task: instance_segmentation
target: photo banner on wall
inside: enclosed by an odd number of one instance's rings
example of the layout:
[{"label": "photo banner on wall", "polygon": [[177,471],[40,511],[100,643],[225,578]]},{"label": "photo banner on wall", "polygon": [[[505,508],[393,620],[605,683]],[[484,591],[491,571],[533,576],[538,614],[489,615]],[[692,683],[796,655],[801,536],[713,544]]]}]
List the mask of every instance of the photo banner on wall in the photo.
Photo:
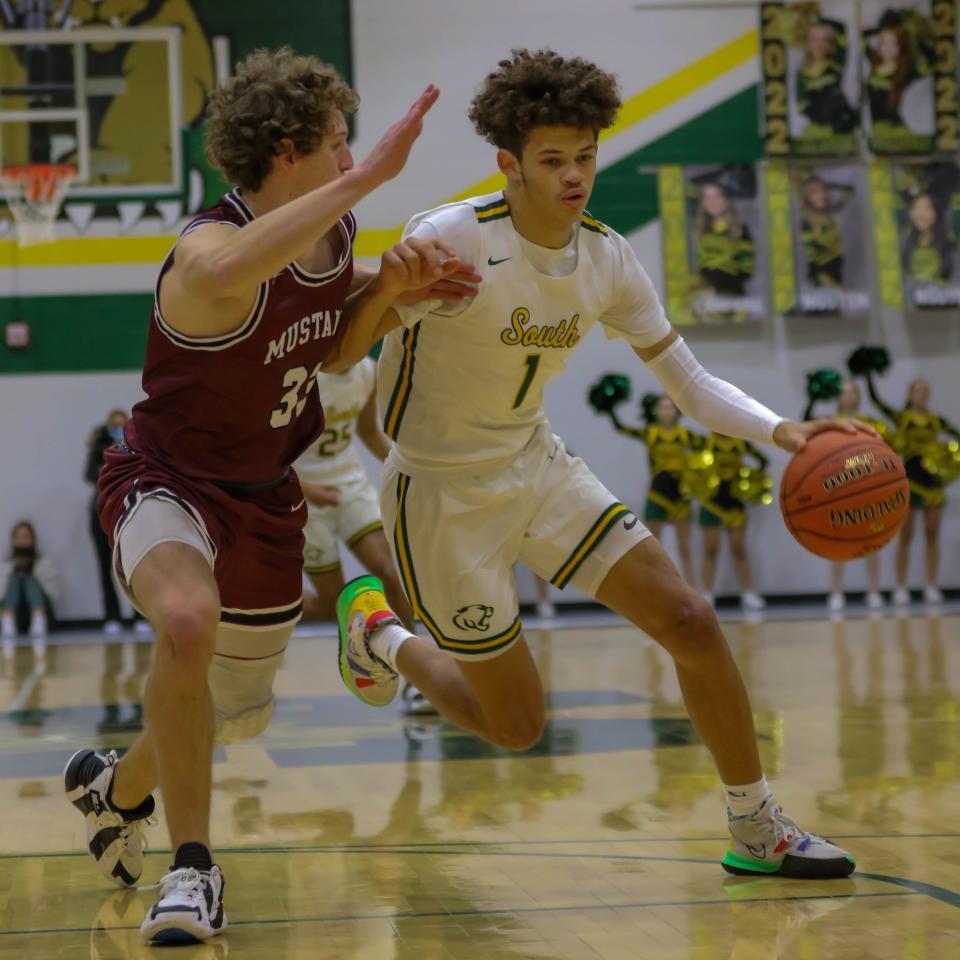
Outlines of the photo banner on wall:
[{"label": "photo banner on wall", "polygon": [[[960,168],[956,161],[901,161],[894,163],[880,164],[873,174],[876,235],[878,260],[887,271],[881,270],[881,291],[885,303],[913,310],[956,309],[960,304],[960,252],[957,240],[960,229]],[[892,289],[895,276],[899,278],[900,292]]]},{"label": "photo banner on wall", "polygon": [[760,50],[763,85],[763,117],[766,152],[771,156],[801,155],[806,156],[850,155],[858,152],[860,83],[858,73],[856,14],[854,0],[803,3],[765,2],[760,5]]},{"label": "photo banner on wall", "polygon": [[915,163],[901,162],[894,166],[894,185],[899,202],[897,209],[898,236],[906,305],[918,309],[954,309],[960,305],[960,267],[957,238],[960,225],[960,168],[955,161]]},{"label": "photo banner on wall", "polygon": [[766,191],[770,248],[772,297],[775,312],[782,314],[864,316],[870,308],[870,276],[868,251],[862,239],[869,233],[868,201],[863,166],[854,162],[787,163],[771,160],[766,171]]},{"label": "photo banner on wall", "polygon": [[876,154],[955,153],[960,145],[958,138],[957,55],[956,5],[953,0],[903,0],[895,6],[884,0],[863,0],[861,9],[862,41],[861,67],[865,105],[864,124],[870,149]]},{"label": "photo banner on wall", "polygon": [[757,241],[762,220],[761,203],[758,194],[756,169],[750,165],[667,167],[659,168],[658,178],[666,295],[669,317],[678,325],[760,321],[765,315],[765,279],[767,272],[765,249]]}]

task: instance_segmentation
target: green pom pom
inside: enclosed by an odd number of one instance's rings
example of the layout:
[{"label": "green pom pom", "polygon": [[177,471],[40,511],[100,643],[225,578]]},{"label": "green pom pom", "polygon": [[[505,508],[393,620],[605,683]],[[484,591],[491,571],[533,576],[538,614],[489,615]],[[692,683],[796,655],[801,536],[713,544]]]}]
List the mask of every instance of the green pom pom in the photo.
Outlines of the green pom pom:
[{"label": "green pom pom", "polygon": [[888,351],[883,346],[860,346],[850,356],[847,362],[848,368],[853,375],[858,376],[874,372],[882,373],[890,367],[890,359]]},{"label": "green pom pom", "polygon": [[620,374],[606,374],[595,384],[590,388],[587,398],[591,406],[599,413],[608,413],[621,403],[629,399],[631,392],[630,380],[624,375]]},{"label": "green pom pom", "polygon": [[807,396],[812,401],[824,401],[834,399],[839,396],[842,386],[842,378],[839,372],[831,368],[821,368],[807,373]]},{"label": "green pom pom", "polygon": [[641,398],[640,405],[642,415],[647,423],[657,423],[656,407],[661,395],[653,393],[648,393]]}]

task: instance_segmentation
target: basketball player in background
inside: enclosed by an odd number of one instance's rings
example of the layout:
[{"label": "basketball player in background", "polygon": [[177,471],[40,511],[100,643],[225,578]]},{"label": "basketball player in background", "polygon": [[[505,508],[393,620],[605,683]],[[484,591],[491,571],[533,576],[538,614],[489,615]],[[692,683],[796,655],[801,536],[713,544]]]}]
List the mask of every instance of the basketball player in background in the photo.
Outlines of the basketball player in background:
[{"label": "basketball player in background", "polygon": [[843,849],[800,828],[780,810],[762,773],[749,698],[711,606],[682,579],[649,531],[553,433],[543,410],[543,389],[596,322],[609,337],[627,341],[684,414],[723,434],[800,452],[810,436],[827,429],[874,432],[850,421],[789,422],[703,368],[667,320],[653,288],[627,241],[585,210],[596,176],[598,134],[612,125],[621,103],[615,78],[581,58],[565,58],[551,51],[515,50],[484,82],[469,111],[476,130],[497,148],[497,162],[508,183],[503,191],[445,205],[412,218],[403,236],[425,240],[444,238],[485,277],[473,301],[389,308],[384,326],[402,323],[386,337],[378,375],[386,433],[394,441],[381,488],[382,513],[411,602],[435,639],[434,646],[396,625],[374,577],[348,583],[338,603],[341,635],[341,673],[349,690],[372,705],[390,702],[401,675],[415,683],[448,720],[494,743],[521,751],[539,742],[546,709],[540,677],[522,633],[512,566],[518,559],[559,588],[571,583],[652,636],[672,654],[690,717],[718,765],[725,792],[731,841],[722,865],[729,873],[825,879],[850,875],[855,861]]},{"label": "basketball player in background", "polygon": [[140,930],[146,941],[177,943],[206,940],[224,930],[223,876],[210,851],[209,820],[213,744],[250,738],[264,729],[272,711],[272,683],[301,608],[303,525],[308,512],[292,464],[322,431],[323,417],[315,381],[319,372],[344,370],[363,358],[382,333],[379,325],[387,307],[405,292],[464,271],[448,246],[427,239],[401,243],[385,253],[377,276],[353,297],[353,204],[401,171],[438,91],[431,85],[356,168],[347,145],[346,113],[356,108],[357,96],[331,67],[286,49],[254,52],[210,98],[207,156],[237,187],[190,221],[160,269],[143,373],[144,400],[135,407],[120,444],[108,451],[99,482],[99,518],[111,536],[119,581],[155,630],[154,658],[145,688],[145,731],[121,760],[80,749],[64,770],[67,797],[86,817],[89,849],[105,876],[122,886],[135,886],[141,874],[144,819],[154,811],[153,789],[160,784],[174,862],[159,884],[159,901],[147,913]]},{"label": "basketball player in background", "polygon": [[[377,412],[376,385],[376,364],[369,356],[345,372],[317,377],[325,423],[323,433],[294,464],[309,508],[305,529],[304,570],[318,596],[309,607],[305,597],[305,614],[326,620],[336,619],[336,599],[344,585],[338,543],[344,543],[366,570],[382,581],[388,602],[406,628],[414,633],[414,618],[392,559],[381,521],[378,496],[363,467],[355,437],[382,463],[388,455],[390,444],[380,427]],[[435,713],[435,709],[412,684],[406,683],[401,695],[405,711],[418,714]]]}]

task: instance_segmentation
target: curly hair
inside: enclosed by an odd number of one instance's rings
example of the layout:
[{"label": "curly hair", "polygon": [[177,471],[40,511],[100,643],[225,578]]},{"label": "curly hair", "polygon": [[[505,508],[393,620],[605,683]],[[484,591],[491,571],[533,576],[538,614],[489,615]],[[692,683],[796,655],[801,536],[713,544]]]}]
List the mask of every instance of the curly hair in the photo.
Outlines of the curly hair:
[{"label": "curly hair", "polygon": [[472,102],[468,116],[478,133],[494,146],[508,150],[519,158],[532,130],[541,126],[560,126],[593,130],[596,134],[613,124],[621,104],[617,78],[594,64],[579,57],[565,58],[549,48],[532,52],[527,49],[512,49],[511,58],[498,62],[499,69],[489,74]]},{"label": "curly hair", "polygon": [[354,112],[359,102],[358,94],[337,74],[335,68],[313,57],[296,55],[288,46],[274,51],[259,48],[239,63],[235,74],[212,93],[208,106],[206,156],[210,163],[222,172],[229,181],[248,191],[258,191],[269,172],[272,158],[281,152],[280,140],[289,137],[298,153],[308,153],[317,148],[333,122],[335,111]]}]

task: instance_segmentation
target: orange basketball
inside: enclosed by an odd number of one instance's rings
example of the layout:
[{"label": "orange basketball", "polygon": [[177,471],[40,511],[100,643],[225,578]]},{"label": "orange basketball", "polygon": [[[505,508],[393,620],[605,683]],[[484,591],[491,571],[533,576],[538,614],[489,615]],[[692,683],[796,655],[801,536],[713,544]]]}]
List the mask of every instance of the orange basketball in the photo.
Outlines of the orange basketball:
[{"label": "orange basketball", "polygon": [[832,429],[813,436],[804,450],[793,457],[782,478],[780,496],[781,509],[787,528],[799,543],[814,554],[835,561],[845,561],[866,556],[880,549],[893,538],[904,521],[909,508],[909,487],[901,460],[884,441],[863,434],[853,435]]}]

